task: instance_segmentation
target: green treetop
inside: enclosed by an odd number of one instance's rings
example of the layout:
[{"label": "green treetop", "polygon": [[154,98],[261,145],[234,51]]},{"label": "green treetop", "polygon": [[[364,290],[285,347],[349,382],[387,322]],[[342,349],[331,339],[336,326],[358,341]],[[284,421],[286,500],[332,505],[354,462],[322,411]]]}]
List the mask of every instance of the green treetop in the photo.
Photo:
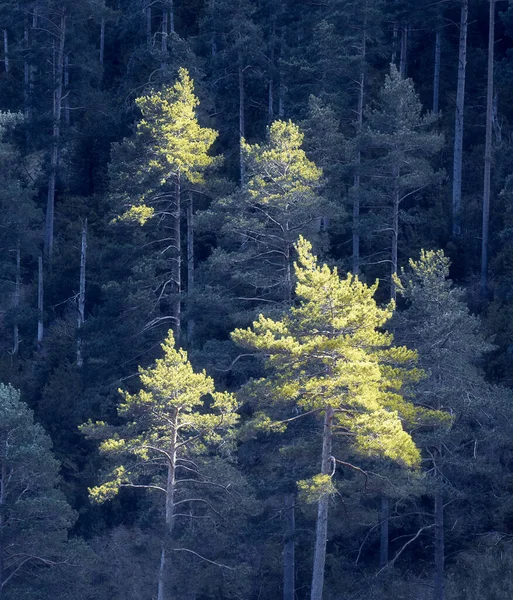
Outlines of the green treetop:
[{"label": "green treetop", "polygon": [[[403,347],[392,347],[392,335],[380,330],[392,314],[393,305],[379,309],[373,297],[378,284],[369,287],[351,275],[341,280],[336,269],[332,270],[326,265],[320,266],[311,251],[310,243],[301,238],[296,247],[299,257],[295,270],[297,280],[296,291],[298,302],[281,320],[276,321],[261,315],[252,328],[236,330],[231,337],[242,346],[266,354],[269,376],[249,383],[247,390],[269,404],[286,403],[294,404],[304,413],[323,414],[321,474],[300,485],[307,496],[318,498],[318,512],[311,600],[319,600],[322,596],[328,513],[328,500],[337,459],[334,455],[334,439],[349,440],[361,454],[387,457],[409,466],[418,466],[420,454],[409,434],[403,428],[403,419],[414,422],[420,414],[402,395],[403,386],[420,378],[421,372],[415,368],[416,353]],[[273,423],[268,416],[260,415],[261,424],[283,429],[284,423]]]}]

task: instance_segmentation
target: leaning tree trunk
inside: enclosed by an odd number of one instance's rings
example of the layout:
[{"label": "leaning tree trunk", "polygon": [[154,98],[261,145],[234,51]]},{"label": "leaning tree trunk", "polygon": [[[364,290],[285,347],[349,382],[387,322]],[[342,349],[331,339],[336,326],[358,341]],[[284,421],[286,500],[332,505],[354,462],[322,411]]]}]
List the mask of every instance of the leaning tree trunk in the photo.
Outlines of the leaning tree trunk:
[{"label": "leaning tree trunk", "polygon": [[289,494],[285,497],[286,507],[285,514],[286,524],[286,531],[284,539],[283,554],[283,600],[295,600],[295,499],[294,494]]},{"label": "leaning tree trunk", "polygon": [[[326,554],[329,502],[329,494],[323,494],[318,502],[313,567],[312,585],[311,590],[311,600],[322,600]],[[325,416],[324,420],[321,471],[322,475],[331,475],[333,469],[332,446],[332,435],[334,411],[332,407],[327,405],[325,409]]]},{"label": "leaning tree trunk", "polygon": [[[189,200],[187,204],[187,293],[190,299],[194,290],[195,278],[194,236],[194,216],[193,193],[189,192]],[[191,343],[195,324],[189,310],[189,314],[187,324],[187,340]]]},{"label": "leaning tree trunk", "polygon": [[60,21],[57,54],[56,58],[54,88],[53,99],[53,127],[52,144],[48,190],[44,242],[44,248],[46,256],[51,260],[53,248],[54,236],[54,211],[56,180],[59,161],[59,154],[63,84],[64,62],[64,52],[66,32],[66,15],[63,9]]},{"label": "leaning tree trunk", "polygon": [[462,0],[461,10],[459,48],[457,89],[456,100],[454,145],[453,156],[453,175],[452,198],[452,232],[454,238],[461,234],[461,210],[462,176],[463,140],[464,118],[465,85],[466,77],[467,36],[468,22],[468,0]]},{"label": "leaning tree trunk", "polygon": [[489,0],[490,4],[489,23],[488,60],[487,95],[486,124],[484,165],[483,215],[482,222],[482,238],[481,271],[480,289],[482,301],[486,299],[488,290],[488,248],[491,181],[492,149],[492,141],[494,89],[494,47],[495,37],[494,33],[495,25],[495,0]]}]

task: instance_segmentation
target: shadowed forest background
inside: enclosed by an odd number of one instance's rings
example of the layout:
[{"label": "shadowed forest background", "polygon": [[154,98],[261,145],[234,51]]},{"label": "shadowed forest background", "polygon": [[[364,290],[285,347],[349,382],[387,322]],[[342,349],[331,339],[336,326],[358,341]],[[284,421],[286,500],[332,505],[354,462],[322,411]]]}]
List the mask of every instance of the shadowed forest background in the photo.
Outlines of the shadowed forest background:
[{"label": "shadowed forest background", "polygon": [[1,0],[0,15],[0,600],[277,600],[373,600],[493,600],[513,597],[513,5],[501,0]]}]

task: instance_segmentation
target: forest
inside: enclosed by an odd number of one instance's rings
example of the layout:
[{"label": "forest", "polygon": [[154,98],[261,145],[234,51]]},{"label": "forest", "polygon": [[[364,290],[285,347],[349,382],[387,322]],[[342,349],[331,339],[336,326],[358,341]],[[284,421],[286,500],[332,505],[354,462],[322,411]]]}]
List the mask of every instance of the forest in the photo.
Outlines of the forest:
[{"label": "forest", "polygon": [[0,0],[0,600],[501,600],[513,598],[513,0]]}]

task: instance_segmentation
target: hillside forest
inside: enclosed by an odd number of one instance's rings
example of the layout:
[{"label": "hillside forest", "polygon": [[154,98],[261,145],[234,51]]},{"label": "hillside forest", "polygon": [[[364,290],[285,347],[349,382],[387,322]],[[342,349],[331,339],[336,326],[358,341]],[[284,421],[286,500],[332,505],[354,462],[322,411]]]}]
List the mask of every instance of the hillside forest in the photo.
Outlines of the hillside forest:
[{"label": "hillside forest", "polygon": [[513,597],[513,1],[499,0],[4,0],[0,1],[0,600],[500,600]]}]

